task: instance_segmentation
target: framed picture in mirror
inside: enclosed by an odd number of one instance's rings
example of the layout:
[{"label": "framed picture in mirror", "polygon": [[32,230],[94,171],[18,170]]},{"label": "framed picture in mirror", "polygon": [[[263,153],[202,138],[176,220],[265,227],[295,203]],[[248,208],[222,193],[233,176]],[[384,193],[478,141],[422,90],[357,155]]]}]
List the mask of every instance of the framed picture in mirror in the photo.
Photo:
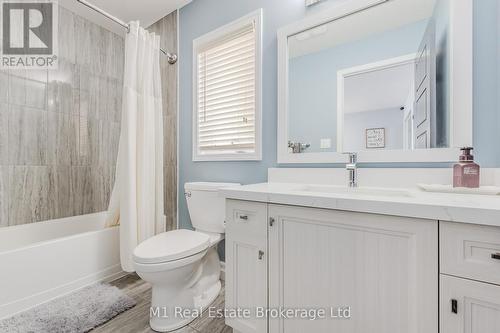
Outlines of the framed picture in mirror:
[{"label": "framed picture in mirror", "polygon": [[370,129],[366,129],[366,148],[369,149],[385,148],[385,128],[368,128]]}]

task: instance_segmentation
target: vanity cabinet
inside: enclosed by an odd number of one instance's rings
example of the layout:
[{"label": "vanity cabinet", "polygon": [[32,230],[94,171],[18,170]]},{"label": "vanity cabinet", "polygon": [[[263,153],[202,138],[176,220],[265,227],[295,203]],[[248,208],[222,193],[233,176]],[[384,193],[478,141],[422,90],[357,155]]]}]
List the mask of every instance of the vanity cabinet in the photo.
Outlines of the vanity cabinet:
[{"label": "vanity cabinet", "polygon": [[444,275],[441,275],[441,299],[440,320],[441,324],[440,333],[496,333],[500,332],[500,286]]},{"label": "vanity cabinet", "polygon": [[440,252],[441,262],[440,269],[441,273],[440,282],[440,333],[500,333],[500,228],[487,226],[442,222],[440,222]]},{"label": "vanity cabinet", "polygon": [[[267,204],[261,203],[226,200],[226,207],[226,291],[226,308],[233,312],[226,315],[226,323],[237,331],[244,333],[260,333],[267,332],[267,320],[263,318],[258,318],[255,312],[258,308],[263,309],[267,308],[268,302],[267,286],[268,272],[267,268],[268,262],[267,239]],[[250,311],[250,313],[236,313],[236,311]]]},{"label": "vanity cabinet", "polygon": [[226,323],[241,333],[260,332],[282,333],[325,332],[364,333],[438,333],[438,222],[434,221],[330,210],[258,203],[234,200],[227,200],[226,261],[226,300],[228,309],[261,307],[276,310],[282,309],[311,310],[305,318],[296,318],[304,313],[296,313],[290,317],[270,314],[267,318],[227,318]]}]

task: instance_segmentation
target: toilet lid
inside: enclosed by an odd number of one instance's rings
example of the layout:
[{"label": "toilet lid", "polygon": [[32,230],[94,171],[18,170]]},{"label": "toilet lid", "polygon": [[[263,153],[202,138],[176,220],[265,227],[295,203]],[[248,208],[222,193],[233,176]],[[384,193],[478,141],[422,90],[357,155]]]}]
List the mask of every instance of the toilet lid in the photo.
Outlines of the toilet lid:
[{"label": "toilet lid", "polygon": [[209,236],[205,234],[194,231],[183,229],[181,229],[162,233],[144,241],[135,248],[133,255],[134,260],[138,263],[153,264],[181,259],[196,254],[205,250],[209,247]]}]

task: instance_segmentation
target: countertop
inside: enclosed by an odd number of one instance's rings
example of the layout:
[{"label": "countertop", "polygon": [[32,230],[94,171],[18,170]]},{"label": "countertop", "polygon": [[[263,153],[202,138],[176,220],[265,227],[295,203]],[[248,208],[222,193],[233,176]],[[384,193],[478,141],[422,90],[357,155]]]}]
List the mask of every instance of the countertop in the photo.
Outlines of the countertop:
[{"label": "countertop", "polygon": [[[224,198],[268,203],[350,211],[436,220],[495,226],[500,226],[500,196],[463,194],[431,193],[415,189],[359,188],[360,193],[354,193],[350,190],[343,187],[284,183],[262,183],[221,189],[219,192]],[[388,192],[384,194],[384,191],[393,191],[393,193]],[[378,191],[382,194],[372,194],[377,192]]]}]

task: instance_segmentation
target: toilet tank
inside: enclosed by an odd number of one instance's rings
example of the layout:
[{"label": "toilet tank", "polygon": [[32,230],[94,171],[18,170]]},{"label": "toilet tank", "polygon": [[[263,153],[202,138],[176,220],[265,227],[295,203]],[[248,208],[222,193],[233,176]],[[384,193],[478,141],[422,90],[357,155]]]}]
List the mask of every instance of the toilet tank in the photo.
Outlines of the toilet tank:
[{"label": "toilet tank", "polygon": [[218,190],[222,188],[241,185],[236,183],[219,183],[198,182],[194,183],[185,183],[185,194],[190,217],[193,226],[196,230],[214,233],[224,233],[225,231],[224,221],[225,217],[225,199],[218,194]]}]

